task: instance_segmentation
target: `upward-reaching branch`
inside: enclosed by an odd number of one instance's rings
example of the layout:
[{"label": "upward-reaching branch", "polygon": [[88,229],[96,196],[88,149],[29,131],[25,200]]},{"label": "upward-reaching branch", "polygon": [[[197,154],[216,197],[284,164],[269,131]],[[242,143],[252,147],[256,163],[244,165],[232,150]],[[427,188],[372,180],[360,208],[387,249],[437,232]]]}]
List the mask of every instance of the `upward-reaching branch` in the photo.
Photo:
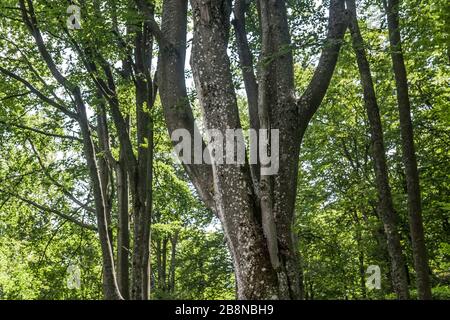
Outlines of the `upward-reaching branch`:
[{"label": "upward-reaching branch", "polygon": [[397,224],[398,218],[394,209],[389,179],[381,120],[369,63],[367,59],[364,47],[364,41],[361,34],[357,20],[355,0],[347,0],[350,15],[350,29],[352,40],[353,48],[355,52],[364,94],[364,101],[370,126],[376,183],[379,201],[379,213],[385,228],[388,252],[391,258],[391,263],[392,277],[394,288],[399,298],[408,300],[409,296],[407,278],[404,259],[399,236]]},{"label": "upward-reaching branch", "polygon": [[[158,65],[158,85],[167,125],[170,134],[177,129],[185,129],[189,132],[191,137],[201,136],[199,130],[195,124],[195,120],[190,105],[185,82],[185,68],[187,21],[187,0],[167,0],[163,1],[162,31],[167,40],[169,47],[161,47]],[[204,200],[208,207],[215,211],[215,205],[213,197],[212,168],[209,164],[195,164],[192,160],[190,164],[183,164],[187,172],[193,180],[194,185],[202,199]]]},{"label": "upward-reaching branch", "polygon": [[1,189],[0,188],[0,193],[4,193],[16,198],[36,208],[45,212],[47,212],[55,214],[60,217],[77,225],[90,230],[97,231],[96,227],[90,224],[88,224],[78,220],[74,217],[70,215],[68,215],[56,209],[45,206],[23,196],[13,192],[7,190]]},{"label": "upward-reaching branch", "polygon": [[51,99],[39,90],[32,84],[28,81],[22,77],[0,66],[0,72],[7,76],[16,80],[22,83],[26,87],[34,94],[40,99],[44,102],[54,107],[63,113],[71,118],[76,120],[78,119],[78,115],[57,102],[55,100]]},{"label": "upward-reaching branch", "polygon": [[318,65],[307,88],[298,101],[299,116],[300,126],[305,128],[320,105],[327,90],[335,68],[343,39],[348,23],[348,14],[345,9],[344,0],[331,0],[329,13],[328,32],[320,58]]},{"label": "upward-reaching branch", "polygon": [[43,38],[39,29],[32,0],[23,0],[19,0],[20,8],[24,22],[33,36],[37,47],[48,68],[57,82],[69,92],[77,109],[77,120],[80,127],[83,140],[84,152],[94,192],[95,207],[97,217],[98,231],[102,252],[104,276],[104,290],[106,299],[122,299],[117,284],[111,244],[108,233],[107,208],[106,200],[103,196],[103,187],[100,179],[94,142],[93,141],[85,104],[79,86],[72,83],[59,71],[53,59],[46,48]]},{"label": "upward-reaching branch", "polygon": [[247,4],[245,0],[236,0],[234,7],[234,19],[232,22],[235,28],[237,45],[238,49],[240,66],[242,71],[244,83],[248,101],[250,123],[250,127],[257,130],[259,128],[258,111],[258,86],[253,65],[253,57],[249,45],[247,37],[246,22],[245,15],[247,8]]}]

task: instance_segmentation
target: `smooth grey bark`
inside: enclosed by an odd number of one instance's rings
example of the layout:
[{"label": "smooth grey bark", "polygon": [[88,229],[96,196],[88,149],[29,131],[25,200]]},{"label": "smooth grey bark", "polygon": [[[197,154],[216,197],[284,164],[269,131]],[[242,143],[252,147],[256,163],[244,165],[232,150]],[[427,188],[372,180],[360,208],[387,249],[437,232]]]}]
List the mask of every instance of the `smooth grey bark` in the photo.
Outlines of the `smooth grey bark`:
[{"label": "smooth grey bark", "polygon": [[414,264],[416,273],[417,285],[419,299],[428,300],[432,298],[429,273],[428,258],[424,235],[419,175],[415,151],[413,127],[411,117],[411,109],[408,89],[407,74],[402,49],[399,19],[399,0],[383,0],[384,5],[387,17],[389,34],[390,48],[394,74],[395,78],[402,144],[402,152],[407,188],[409,220]]},{"label": "smooth grey bark", "polygon": [[[158,83],[161,100],[163,107],[165,120],[170,135],[176,129],[184,129],[188,131],[191,137],[197,136],[201,136],[198,128],[196,127],[194,118],[187,93],[185,81],[185,68],[187,23],[187,12],[188,0],[165,0],[163,6],[161,28],[161,32],[164,36],[164,41],[159,40],[160,50],[158,66]],[[213,196],[212,171],[211,166],[204,164],[194,164],[194,144],[192,144],[191,154],[192,158],[190,164],[183,163],[184,168],[189,175],[200,197],[211,210],[215,212],[215,204]],[[205,146],[203,143],[202,150]]]},{"label": "smooth grey bark", "polygon": [[398,298],[403,299],[408,299],[409,295],[407,279],[405,267],[405,261],[403,256],[398,228],[398,216],[394,208],[389,181],[387,164],[381,120],[369,64],[366,56],[363,39],[358,25],[356,13],[356,8],[354,0],[348,0],[347,5],[350,12],[350,30],[352,38],[352,44],[355,52],[363,90],[365,108],[367,113],[371,132],[372,152],[379,203],[378,211],[384,226],[387,239],[387,247],[390,255],[393,286]]},{"label": "smooth grey bark", "polygon": [[112,172],[111,168],[111,164],[108,157],[111,153],[109,142],[109,135],[106,112],[104,103],[101,100],[97,107],[97,128],[99,155],[98,160],[98,164],[102,188],[102,193],[105,200],[105,204],[106,218],[108,226],[108,233],[111,247],[113,252],[114,252],[112,223],[112,216],[111,212],[112,208],[112,195],[113,193],[111,189],[114,182],[112,180],[111,176]]}]

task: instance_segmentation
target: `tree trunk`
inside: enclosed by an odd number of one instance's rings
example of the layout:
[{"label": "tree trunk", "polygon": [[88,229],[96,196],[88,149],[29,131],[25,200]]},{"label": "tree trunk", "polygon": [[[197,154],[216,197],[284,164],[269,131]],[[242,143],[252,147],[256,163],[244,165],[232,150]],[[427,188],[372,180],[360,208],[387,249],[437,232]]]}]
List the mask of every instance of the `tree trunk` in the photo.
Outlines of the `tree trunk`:
[{"label": "tree trunk", "polygon": [[378,210],[384,225],[387,238],[387,245],[391,260],[391,268],[393,285],[398,298],[403,299],[409,299],[409,294],[406,274],[405,271],[405,263],[402,251],[397,223],[398,223],[398,217],[394,209],[388,175],[382,127],[381,121],[369,64],[367,60],[363,41],[357,21],[356,9],[354,0],[349,0],[347,3],[351,15],[350,22],[350,29],[352,37],[353,48],[356,54],[357,61],[364,94],[364,101],[369,121],[371,131],[372,149],[379,204]]},{"label": "tree trunk", "polygon": [[175,287],[175,281],[176,261],[176,249],[178,241],[179,234],[179,230],[175,230],[173,235],[171,238],[171,257],[170,261],[169,278],[168,290],[170,293],[174,293]]},{"label": "tree trunk", "polygon": [[153,167],[153,121],[150,113],[155,100],[156,93],[151,74],[153,39],[149,27],[146,14],[153,14],[152,8],[142,7],[145,21],[137,27],[135,41],[135,61],[136,75],[135,79],[136,93],[136,111],[138,155],[137,164],[133,171],[133,175],[131,180],[134,186],[133,202],[134,212],[134,229],[133,271],[132,296],[134,299],[147,300],[149,295],[149,252],[152,199]]},{"label": "tree trunk", "polygon": [[[234,262],[234,267],[238,284],[238,294],[240,299],[261,299],[278,298],[278,290],[276,274],[267,258],[269,254],[255,208],[255,201],[250,172],[248,165],[225,165],[225,158],[209,153],[212,160],[214,189],[218,214],[224,228]],[[194,0],[190,2],[193,8],[194,26],[194,38],[192,50],[191,63],[194,79],[204,114],[204,123],[207,129],[219,130],[225,138],[227,128],[240,129],[240,123],[235,94],[230,70],[230,63],[227,53],[230,8],[225,1],[217,1],[207,4]]]},{"label": "tree trunk", "polygon": [[129,214],[128,203],[129,199],[128,188],[128,180],[127,173],[125,168],[123,152],[121,150],[119,162],[116,167],[118,203],[118,219],[117,242],[117,273],[119,289],[124,299],[129,299],[129,253],[130,249],[129,230]]},{"label": "tree trunk", "polygon": [[105,203],[106,218],[108,226],[108,233],[111,244],[112,251],[114,251],[113,240],[113,233],[111,224],[112,220],[111,211],[112,208],[111,189],[113,182],[111,179],[111,171],[110,164],[108,161],[108,156],[110,153],[110,146],[107,119],[104,102],[99,92],[97,95],[99,99],[97,115],[97,124],[98,144],[100,156],[98,159],[98,164],[103,196]]},{"label": "tree trunk", "polygon": [[412,243],[412,249],[417,281],[417,286],[419,299],[427,300],[432,298],[429,274],[428,257],[425,242],[422,216],[421,197],[418,170],[414,144],[413,127],[411,117],[410,103],[408,89],[407,76],[401,44],[401,40],[399,20],[399,0],[383,0],[387,16],[392,61],[395,78],[400,123],[400,127],[402,142],[402,151],[405,170],[407,189],[409,218]]},{"label": "tree trunk", "polygon": [[162,266],[162,252],[161,247],[162,241],[161,239],[157,239],[156,242],[156,253],[155,251],[157,265],[157,269],[158,275],[157,279],[158,289],[161,290],[162,290],[163,286],[163,282],[162,273],[163,275]]},{"label": "tree trunk", "polygon": [[162,253],[161,278],[161,287],[162,291],[166,293],[167,291],[167,245],[169,240],[167,236],[165,236],[162,241]]},{"label": "tree trunk", "polygon": [[80,119],[79,122],[83,138],[84,151],[86,158],[94,193],[95,206],[97,217],[98,230],[102,253],[103,267],[103,282],[104,298],[108,300],[113,300],[122,299],[117,283],[113,258],[113,254],[109,237],[109,230],[107,220],[107,211],[105,201],[103,194],[99,170],[97,164],[94,145],[92,139],[88,121],[84,104],[81,99],[81,94],[78,88],[74,88],[74,93]]},{"label": "tree trunk", "polygon": [[[302,135],[308,123],[322,101],[335,67],[340,46],[346,27],[343,1],[331,0],[328,40],[332,40],[329,46],[325,46],[317,70],[307,91],[299,102],[294,96],[293,64],[285,3],[281,0],[270,1],[260,0],[262,26],[267,32],[264,41],[267,54],[275,54],[276,58],[270,65],[270,76],[262,71],[260,79],[266,82],[262,91],[258,92],[258,117],[253,116],[252,121],[263,122],[265,129],[280,129],[280,172],[274,177],[267,176],[257,182],[248,163],[233,165],[223,164],[225,159],[211,152],[212,165],[195,165],[184,163],[185,168],[203,200],[218,216],[221,221],[234,264],[239,299],[274,299],[278,298],[297,299],[302,297],[297,245],[292,230],[297,179],[298,157]],[[194,32],[191,60],[191,66],[206,129],[215,129],[226,137],[226,129],[241,129],[230,63],[227,51],[231,2],[224,0],[201,1],[191,0]],[[186,41],[186,26],[187,4],[184,0],[165,0],[163,6],[162,33],[165,37],[159,63],[161,98],[169,133],[177,129],[185,129],[193,136],[197,131],[187,95],[184,80],[184,65]],[[255,116],[255,85],[251,74],[246,74],[247,84],[252,111]],[[249,65],[251,61],[245,51],[245,35],[239,34],[242,65]],[[242,11],[236,9],[236,25],[240,33],[246,32],[242,25]],[[264,197],[259,198],[257,192],[264,185]]]}]

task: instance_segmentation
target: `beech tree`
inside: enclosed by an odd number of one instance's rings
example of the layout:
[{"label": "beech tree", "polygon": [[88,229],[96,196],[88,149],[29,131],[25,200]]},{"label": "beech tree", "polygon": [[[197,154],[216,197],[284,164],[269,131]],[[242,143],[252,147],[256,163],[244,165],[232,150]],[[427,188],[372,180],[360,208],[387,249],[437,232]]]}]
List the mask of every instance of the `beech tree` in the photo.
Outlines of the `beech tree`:
[{"label": "beech tree", "polygon": [[428,259],[424,236],[419,176],[415,151],[413,127],[411,116],[411,109],[409,97],[407,75],[402,48],[399,18],[400,2],[397,0],[382,1],[385,9],[387,18],[392,62],[395,78],[402,143],[402,153],[406,180],[408,200],[408,206],[412,244],[415,268],[417,273],[417,285],[420,299],[431,299],[431,289],[429,277],[429,272]]},{"label": "beech tree", "polygon": [[[88,29],[75,34],[68,29],[65,16],[61,16],[61,4],[50,1],[38,5],[30,0],[21,0],[18,7],[9,7],[18,30],[25,28],[28,32],[24,39],[33,39],[35,47],[28,51],[40,64],[35,64],[12,42],[7,43],[11,51],[19,53],[19,60],[9,68],[0,66],[1,73],[30,91],[44,103],[77,124],[80,129],[80,140],[83,145],[85,159],[89,174],[97,219],[97,229],[102,250],[103,263],[104,295],[106,299],[121,299],[130,295],[135,299],[147,299],[149,290],[149,250],[152,195],[153,132],[150,111],[155,101],[157,88],[153,80],[152,65],[153,35],[137,4],[120,5],[113,0],[106,9],[96,0],[92,4],[83,2],[81,7],[87,15],[84,24],[98,27],[97,32],[107,32],[102,41]],[[114,261],[111,219],[112,200],[117,193],[119,222],[117,268]],[[54,49],[71,50],[82,68],[71,74],[63,71],[66,67],[55,56]],[[133,214],[132,249],[132,281],[129,287],[128,264],[130,244],[128,199],[131,195],[131,210]],[[133,85],[135,95],[133,108],[120,99],[119,91],[125,85]],[[104,57],[110,40],[119,49],[113,57]],[[119,155],[115,157],[110,150],[112,141],[119,145]],[[44,24],[41,10],[47,10],[45,17],[50,18],[53,23]],[[119,20],[118,9],[127,11],[126,19]],[[106,26],[97,24],[106,16],[112,23]],[[152,7],[145,7],[145,15],[151,14]],[[121,70],[114,69],[116,62],[121,64]],[[135,121],[134,128],[129,124],[132,117]],[[128,41],[124,37],[132,37],[133,45]],[[92,111],[95,116],[95,123],[90,116]],[[47,81],[49,75],[54,78]],[[64,94],[56,94],[57,90]]]},{"label": "beech tree", "polygon": [[[343,1],[331,0],[327,36],[318,65],[308,87],[300,97],[296,97],[296,89],[294,85],[294,63],[285,2],[281,0],[273,1],[258,1],[258,13],[260,20],[261,50],[258,62],[253,61],[246,42],[245,27],[245,3],[238,2],[235,25],[238,33],[241,67],[247,75],[245,86],[249,103],[249,117],[254,128],[279,129],[279,173],[274,176],[258,175],[258,170],[253,170],[253,177],[248,162],[244,165],[217,164],[217,160],[210,165],[185,164],[186,169],[203,200],[220,218],[232,257],[237,283],[238,299],[302,299],[302,285],[296,241],[292,231],[300,145],[308,124],[321,102],[332,76],[348,21]],[[193,0],[191,4],[194,24],[191,63],[196,89],[203,115],[203,123],[207,129],[218,129],[224,136],[226,129],[237,129],[241,127],[227,48],[231,26],[230,19],[232,8],[230,2],[221,0],[205,2]],[[159,87],[169,133],[181,128],[187,130],[193,136],[198,134],[187,95],[184,74],[187,26],[187,0],[165,0],[163,4],[163,12],[161,29],[159,69]],[[256,77],[248,70],[258,69]]]},{"label": "beech tree", "polygon": [[303,0],[123,0],[65,1],[1,0],[0,15],[0,299],[334,299],[448,299],[449,216],[448,151],[448,42],[442,24],[446,17],[443,0],[405,1]]}]

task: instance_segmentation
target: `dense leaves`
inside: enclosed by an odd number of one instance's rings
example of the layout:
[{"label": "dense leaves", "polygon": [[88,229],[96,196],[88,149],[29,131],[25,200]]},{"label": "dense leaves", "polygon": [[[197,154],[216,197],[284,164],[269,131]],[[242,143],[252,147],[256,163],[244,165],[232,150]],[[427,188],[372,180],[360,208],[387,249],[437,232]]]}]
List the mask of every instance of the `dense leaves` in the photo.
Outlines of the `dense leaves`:
[{"label": "dense leaves", "polygon": [[[75,121],[42,100],[31,88],[2,72],[0,76],[0,299],[100,299],[102,295],[102,256],[97,234],[92,189],[84,159],[79,127]],[[369,128],[358,70],[348,34],[326,97],[307,130],[301,147],[294,229],[297,238],[306,299],[371,299],[394,298],[385,235],[378,211]],[[404,0],[400,8],[404,54],[408,75],[415,139],[420,176],[426,245],[428,250],[433,298],[450,299],[450,189],[449,174],[450,152],[450,96],[448,20],[447,1],[422,1]],[[174,157],[160,102],[157,98],[152,110],[144,110],[152,117],[154,138],[153,145],[144,144],[144,148],[153,148],[153,205],[150,248],[150,286],[152,299],[234,299],[236,292],[232,261],[218,219],[201,201],[182,166]],[[36,10],[50,54],[70,80],[82,87],[88,106],[88,114],[92,124],[100,104],[92,80],[79,57],[75,43],[82,43],[101,53],[113,67],[121,109],[131,123],[130,136],[136,136],[135,88],[132,82],[120,78],[120,70],[128,48],[119,46],[111,30],[118,21],[139,21],[140,17],[127,11],[127,1],[101,1],[101,15],[97,16],[95,2],[82,1],[85,18],[80,30],[66,33],[61,26],[66,22],[66,3],[59,1],[36,1]],[[394,206],[399,216],[401,242],[404,248],[412,298],[417,297],[407,208],[406,185],[403,167],[399,123],[387,28],[381,1],[363,1],[357,2],[360,25],[365,43],[381,114]],[[60,87],[51,76],[20,17],[15,0],[2,0],[0,7],[0,68],[13,71],[43,93],[74,112],[71,96]],[[295,80],[298,88],[304,89],[311,77],[322,45],[326,23],[325,3],[306,1],[287,1],[295,55]],[[235,35],[231,32],[230,53],[241,118],[245,130],[249,125],[242,76],[239,66]],[[252,3],[249,8],[247,25],[250,49],[255,52],[261,49],[257,6]],[[369,290],[366,285],[368,265],[379,265],[382,275],[381,290]],[[117,132],[111,124],[111,154],[117,161],[120,151]],[[117,199],[112,196],[112,233],[114,246],[117,239]],[[79,288],[69,288],[70,267],[78,268],[81,276]],[[161,2],[156,0],[155,11],[159,20]],[[188,85],[192,83],[191,73],[187,70]],[[133,39],[124,38],[125,43],[131,44]],[[135,154],[140,146],[133,142]],[[197,104],[194,90],[191,101]],[[99,78],[106,80],[106,75],[100,72]],[[99,137],[95,132],[93,138],[98,143]],[[99,151],[98,158],[107,157]]]}]

